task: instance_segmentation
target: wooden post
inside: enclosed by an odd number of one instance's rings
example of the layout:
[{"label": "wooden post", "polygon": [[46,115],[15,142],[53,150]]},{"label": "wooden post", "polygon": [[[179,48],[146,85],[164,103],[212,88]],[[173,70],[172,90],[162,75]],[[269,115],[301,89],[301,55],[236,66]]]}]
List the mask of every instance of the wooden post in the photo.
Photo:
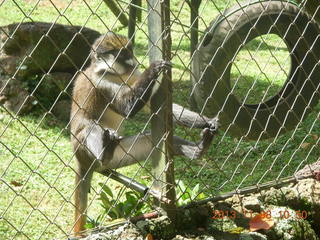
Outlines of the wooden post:
[{"label": "wooden post", "polygon": [[[201,0],[191,0],[186,2],[189,4],[191,14],[190,15],[190,24],[191,28],[190,33],[190,56],[192,59],[193,54],[197,47],[198,41],[198,30],[199,22],[198,18],[200,3],[201,5]],[[194,96],[192,94],[190,97],[190,101],[191,109],[197,111],[197,104]],[[192,73],[190,73],[190,79],[192,79]],[[192,82],[192,81],[193,80],[189,81]]]},{"label": "wooden post", "polygon": [[[172,146],[172,96],[171,71],[164,73],[158,80],[162,83],[151,100],[151,112],[153,115],[151,122],[152,143],[158,144],[159,148],[155,150],[152,156],[152,164],[156,181],[154,185],[154,189],[160,191],[168,199],[172,201],[168,204],[164,204],[158,203],[167,214],[174,224],[176,217],[175,204],[174,171],[174,167],[170,146]],[[171,61],[171,46],[170,23],[170,0],[148,0],[148,23],[149,39],[150,55],[149,53],[150,62],[161,59],[168,61]]]},{"label": "wooden post", "polygon": [[120,9],[115,1],[116,0],[103,0],[108,7],[117,18],[118,16],[118,18],[120,22],[123,26],[128,26],[128,21],[127,16],[126,18],[124,11],[123,13],[121,9]]},{"label": "wooden post", "polygon": [[201,0],[191,0],[190,3],[190,9],[191,11],[190,18],[191,34],[190,32],[191,44],[191,57],[196,49],[198,42],[198,29],[199,23],[198,19],[199,9],[201,2]]},{"label": "wooden post", "polygon": [[141,20],[141,10],[136,7],[137,6],[141,6],[141,0],[131,0],[131,4],[134,4],[129,6],[129,17],[128,34],[128,38],[131,39],[132,44],[134,44],[135,37],[133,36],[135,32],[135,28],[137,20],[138,18],[139,20],[139,13],[140,15],[140,22]]}]

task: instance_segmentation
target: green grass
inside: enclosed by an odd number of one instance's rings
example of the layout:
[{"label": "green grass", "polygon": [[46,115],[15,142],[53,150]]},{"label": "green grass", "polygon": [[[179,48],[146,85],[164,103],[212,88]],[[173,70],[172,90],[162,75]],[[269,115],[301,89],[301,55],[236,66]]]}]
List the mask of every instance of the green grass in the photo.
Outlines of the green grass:
[{"label": "green grass", "polygon": [[[73,220],[72,196],[74,188],[74,161],[68,131],[64,129],[65,125],[40,111],[30,115],[16,118],[2,108],[0,116],[0,216],[0,239],[50,239],[62,237],[71,231]],[[319,123],[318,119],[319,105],[314,112],[299,125],[296,132],[289,132],[275,139],[256,142],[236,139],[221,132],[214,142],[207,155],[201,159],[190,161],[183,158],[175,158],[175,177],[191,187],[199,183],[207,196],[266,181],[290,175],[298,168],[300,163],[315,162],[319,157],[318,136]],[[264,95],[265,101],[279,91],[286,78],[285,74],[289,68],[288,53],[283,42],[273,34],[253,40],[239,53],[232,68],[232,85],[234,93],[240,101],[250,104],[258,103]],[[58,6],[59,13],[48,1],[41,1],[40,5],[34,8],[36,0],[25,1],[17,0],[16,4],[12,1],[3,1],[0,6],[0,17],[2,25],[23,21],[42,21],[76,25],[83,25],[104,32],[121,26],[114,17],[100,1],[86,1],[96,14],[92,14],[88,7],[80,0],[73,1],[70,8],[64,12],[62,11],[68,4],[61,0],[52,1]],[[173,100],[189,108],[191,87],[188,68],[190,68],[188,28],[179,24],[189,25],[189,13],[187,4],[183,1],[173,0],[171,8],[176,21],[172,28],[173,50]],[[204,1],[200,8],[200,29],[204,30],[225,6],[227,1]],[[119,191],[119,184],[96,174],[93,180],[93,188],[90,194],[90,201],[93,200],[89,212],[90,217],[96,218],[102,210],[96,198],[100,188],[98,182],[107,182],[115,191]],[[139,59],[144,65],[148,65],[147,51],[147,25],[140,22],[136,38],[136,52]],[[121,169],[121,172],[147,184],[151,183],[150,165],[148,162],[143,170],[137,165]],[[125,135],[132,135],[151,126],[145,126],[148,115],[140,112],[135,120],[125,124]],[[198,141],[200,131],[177,127],[174,133],[190,140]],[[119,33],[126,34],[126,29],[122,29]],[[146,13],[143,13],[143,22],[146,18]]]},{"label": "green grass", "polygon": [[231,72],[231,81],[233,92],[238,98],[239,101],[248,104],[258,104],[263,99],[266,101],[279,92],[284,84],[288,76],[287,75],[290,69],[290,55],[284,42],[279,36],[272,34],[261,36],[251,41],[240,51],[235,60]]}]

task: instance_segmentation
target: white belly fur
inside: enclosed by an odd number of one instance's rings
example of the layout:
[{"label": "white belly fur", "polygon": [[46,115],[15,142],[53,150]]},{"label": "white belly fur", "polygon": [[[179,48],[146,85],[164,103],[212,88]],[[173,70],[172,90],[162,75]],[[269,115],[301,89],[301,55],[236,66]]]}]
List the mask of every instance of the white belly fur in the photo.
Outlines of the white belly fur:
[{"label": "white belly fur", "polygon": [[[123,117],[115,112],[109,108],[105,111],[105,112],[99,123],[105,128],[111,128],[118,132],[120,135],[122,131],[122,124],[124,117]],[[132,74],[125,74],[120,77],[116,76],[113,76],[107,80],[105,81],[116,83],[114,84],[119,84],[119,86],[125,82],[126,84],[131,85],[136,81],[136,78],[140,77],[141,73],[138,69]]]}]

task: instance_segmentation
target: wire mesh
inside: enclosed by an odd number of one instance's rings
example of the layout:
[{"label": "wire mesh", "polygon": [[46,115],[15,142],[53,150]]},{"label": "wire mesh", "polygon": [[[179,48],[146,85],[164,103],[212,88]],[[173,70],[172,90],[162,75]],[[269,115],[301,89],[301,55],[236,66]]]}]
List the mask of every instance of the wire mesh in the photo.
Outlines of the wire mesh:
[{"label": "wire mesh", "polygon": [[[61,1],[57,0],[3,0],[0,4],[1,29],[0,34],[0,75],[1,79],[0,152],[2,157],[0,165],[0,239],[49,239],[71,236],[77,221],[73,218],[75,206],[73,199],[81,182],[74,184],[74,176],[80,173],[75,160],[78,152],[82,150],[93,127],[82,140],[70,127],[79,111],[87,112],[86,105],[91,93],[101,86],[104,78],[95,79],[87,67],[98,59],[94,42],[100,35],[110,31],[129,36],[134,44],[134,60],[138,63],[133,69],[143,71],[149,68],[149,57],[152,49],[159,46],[158,42],[166,38],[166,30],[170,28],[172,41],[171,56],[172,69],[173,101],[181,106],[173,105],[174,134],[201,149],[202,130],[218,115],[220,125],[219,130],[203,157],[196,158],[195,147],[192,159],[179,156],[174,157],[175,182],[164,182],[164,186],[175,186],[177,195],[175,204],[179,206],[248,187],[255,189],[271,180],[281,181],[295,175],[304,165],[319,161],[319,135],[317,131],[319,123],[319,82],[316,77],[319,70],[319,27],[317,22],[319,5],[307,15],[304,3],[271,0],[242,2],[235,0],[171,1],[167,9],[170,13],[170,22],[156,40],[150,38],[150,29],[157,26],[148,26],[149,13],[156,10],[145,1],[127,0],[110,1],[96,0],[92,1],[78,0]],[[104,126],[102,122],[115,106],[123,89],[129,92],[136,91],[132,81],[137,71],[117,79],[113,96],[103,96],[107,104],[94,108],[96,125],[91,125],[111,128],[122,137],[134,136],[127,145],[120,145],[121,156],[115,164],[122,164],[130,158],[135,164],[115,170],[117,174],[128,176],[127,187],[122,186],[109,171],[106,177],[95,173],[91,182],[87,210],[87,227],[97,227],[117,218],[127,219],[155,209],[148,196],[159,194],[150,192],[161,178],[153,172],[152,155],[157,151],[167,154],[160,146],[160,142],[166,140],[169,132],[164,133],[159,142],[154,142],[148,132],[151,128],[151,120],[158,112],[146,113],[140,110],[132,119],[128,110],[124,116],[115,115],[116,122]],[[81,74],[91,87],[78,94],[82,100],[75,99],[74,85]],[[90,160],[88,169],[99,168],[100,160]],[[70,142],[70,134],[79,145],[73,150]],[[132,9],[136,9],[141,19],[132,19]],[[70,114],[71,102],[77,107],[76,114]],[[141,190],[142,196],[130,189],[134,185]],[[135,158],[138,151],[143,151],[143,158]],[[150,104],[146,103],[145,108],[150,112]],[[80,179],[85,180],[88,176],[84,174]],[[119,51],[114,57],[121,58]],[[119,48],[128,48],[126,43]],[[142,94],[136,101],[143,100]],[[190,108],[198,114],[191,114]],[[159,78],[156,85],[162,84]],[[86,125],[84,118],[80,123]]]}]

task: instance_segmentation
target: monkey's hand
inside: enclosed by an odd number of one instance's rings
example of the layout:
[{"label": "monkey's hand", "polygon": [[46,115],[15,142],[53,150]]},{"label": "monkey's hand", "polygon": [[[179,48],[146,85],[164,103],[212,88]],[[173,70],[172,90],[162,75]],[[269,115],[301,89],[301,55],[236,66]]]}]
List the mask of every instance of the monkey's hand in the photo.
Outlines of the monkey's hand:
[{"label": "monkey's hand", "polygon": [[122,138],[122,137],[118,135],[118,134],[115,130],[108,128],[106,129],[104,129],[103,142],[104,149],[103,156],[103,160],[109,160],[113,158],[114,151],[116,147],[119,143]]},{"label": "monkey's hand", "polygon": [[98,160],[102,163],[105,159],[112,159],[115,148],[118,144],[121,139],[122,138],[118,136],[117,132],[112,129],[106,129],[102,128],[99,124],[93,124],[89,131],[86,142],[86,145],[92,155]]},{"label": "monkey's hand", "polygon": [[213,134],[218,132],[218,129],[220,125],[218,117],[216,117],[211,119],[206,123],[208,123],[208,127]]},{"label": "monkey's hand", "polygon": [[162,72],[166,70],[169,70],[172,66],[172,64],[171,63],[164,60],[160,60],[153,62],[150,66],[150,67],[152,70],[153,79],[158,77],[161,73]]}]

